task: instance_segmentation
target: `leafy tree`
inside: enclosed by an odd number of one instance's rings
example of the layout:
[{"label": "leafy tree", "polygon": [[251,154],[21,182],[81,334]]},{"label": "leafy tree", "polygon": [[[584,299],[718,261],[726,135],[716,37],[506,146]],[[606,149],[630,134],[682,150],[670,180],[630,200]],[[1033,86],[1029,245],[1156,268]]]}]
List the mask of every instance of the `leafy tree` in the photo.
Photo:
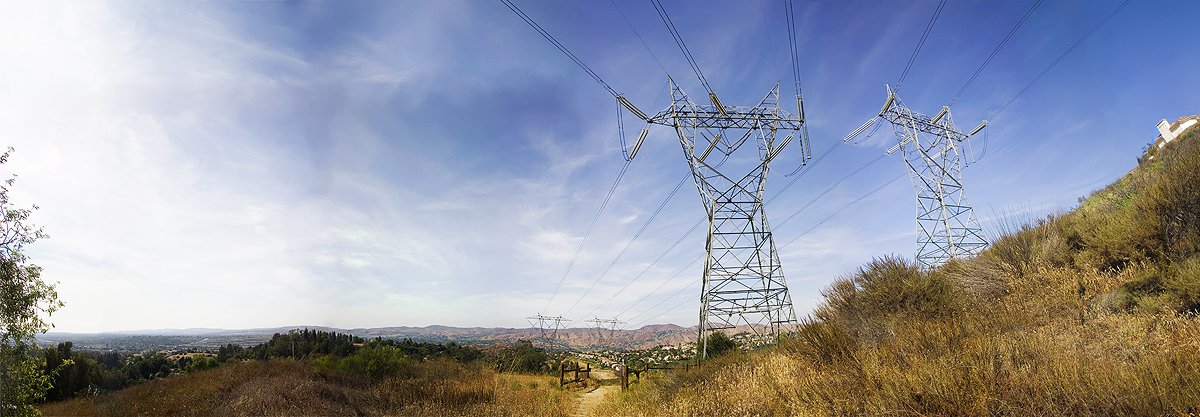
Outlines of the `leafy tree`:
[{"label": "leafy tree", "polygon": [[715,357],[737,349],[736,343],[723,332],[718,331],[709,334],[707,338],[707,345],[706,349],[709,357]]},{"label": "leafy tree", "polygon": [[501,372],[530,373],[545,373],[551,370],[551,361],[549,355],[542,349],[533,346],[530,340],[519,340],[517,344],[510,346],[504,348],[495,359],[495,369]]},{"label": "leafy tree", "polygon": [[[37,349],[32,343],[36,334],[46,332],[52,325],[44,320],[42,314],[48,316],[64,305],[58,300],[54,285],[44,282],[40,276],[41,268],[28,262],[22,251],[25,246],[48,236],[40,229],[26,222],[36,205],[29,209],[17,208],[10,203],[7,193],[15,181],[15,175],[0,185],[0,402],[0,413],[7,415],[38,415],[31,405],[44,396],[50,385],[50,377],[41,372],[45,360],[36,353]],[[10,146],[0,157],[0,164],[5,163],[13,150]]]}]

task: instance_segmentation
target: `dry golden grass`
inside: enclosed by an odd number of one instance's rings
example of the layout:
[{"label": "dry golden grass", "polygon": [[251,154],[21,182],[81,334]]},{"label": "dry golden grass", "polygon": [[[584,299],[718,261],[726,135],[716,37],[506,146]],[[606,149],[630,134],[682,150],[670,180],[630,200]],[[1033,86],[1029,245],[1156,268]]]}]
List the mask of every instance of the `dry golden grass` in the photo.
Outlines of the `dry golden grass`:
[{"label": "dry golden grass", "polygon": [[212,370],[160,379],[106,395],[42,405],[39,409],[47,416],[101,415],[106,416],[142,415],[234,416],[295,415],[374,415],[441,416],[480,415],[497,416],[569,416],[574,409],[576,393],[558,388],[556,377],[498,374],[485,367],[438,361],[416,365],[406,374],[379,380],[334,376],[315,371],[309,363],[287,360],[273,360],[266,362],[235,363]]},{"label": "dry golden grass", "polygon": [[[982,294],[960,293],[950,297],[903,297],[897,302],[896,293],[912,293],[914,288],[891,286],[886,275],[858,288],[885,288],[891,297],[846,287],[829,292],[854,313],[827,308],[825,320],[805,323],[796,336],[781,343],[778,349],[716,358],[697,371],[658,373],[643,384],[606,400],[597,415],[638,416],[977,415],[982,416],[1195,415],[1200,408],[1200,323],[1194,315],[1167,308],[1127,310],[1095,309],[1088,294],[1109,293],[1146,272],[1131,268],[1111,274],[1057,267],[1034,258],[1022,267],[965,265],[964,269],[983,269],[1005,284],[1003,293]],[[912,307],[881,312],[878,301]],[[945,302],[944,314],[929,314],[929,307]],[[931,278],[921,281],[941,292],[942,284]],[[896,264],[879,265],[883,270],[898,270]],[[968,300],[965,307],[954,299]]]}]

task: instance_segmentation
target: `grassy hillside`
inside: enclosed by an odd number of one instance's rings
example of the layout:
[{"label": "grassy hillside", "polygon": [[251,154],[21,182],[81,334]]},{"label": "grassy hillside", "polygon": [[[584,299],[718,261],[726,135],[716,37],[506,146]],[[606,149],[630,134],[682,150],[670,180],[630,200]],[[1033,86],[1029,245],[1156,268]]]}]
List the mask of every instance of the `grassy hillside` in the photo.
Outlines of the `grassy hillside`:
[{"label": "grassy hillside", "polygon": [[557,388],[557,378],[531,375],[499,374],[480,364],[462,364],[446,359],[421,362],[401,361],[393,368],[367,367],[356,372],[346,372],[346,365],[319,360],[314,363],[287,359],[273,359],[268,361],[238,362],[205,371],[161,378],[110,394],[42,405],[38,408],[47,416],[140,415],[232,416],[297,415],[381,415],[432,416],[486,415],[491,416],[567,416],[574,410],[576,393]]},{"label": "grassy hillside", "polygon": [[932,271],[921,271],[908,260],[885,256],[834,282],[823,291],[825,300],[795,336],[782,341],[777,349],[722,356],[698,370],[660,374],[626,392],[609,398],[597,415],[1058,415],[1200,415],[1200,406],[1200,188],[1200,134],[1195,131],[1157,152],[1155,158],[1106,188],[1086,197],[1075,210],[1011,226],[978,257],[954,262]]}]

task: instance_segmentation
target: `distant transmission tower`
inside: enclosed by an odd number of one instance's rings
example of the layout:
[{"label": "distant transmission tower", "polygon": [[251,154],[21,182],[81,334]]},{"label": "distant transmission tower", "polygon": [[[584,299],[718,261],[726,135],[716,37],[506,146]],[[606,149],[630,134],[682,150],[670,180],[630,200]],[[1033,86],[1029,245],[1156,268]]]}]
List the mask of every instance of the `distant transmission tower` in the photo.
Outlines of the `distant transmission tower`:
[{"label": "distant transmission tower", "polygon": [[[974,255],[988,244],[963,190],[961,179],[962,159],[960,143],[986,126],[986,121],[969,133],[962,133],[953,124],[948,105],[932,118],[906,108],[889,85],[887,101],[878,115],[892,124],[899,143],[888,150],[888,154],[901,150],[917,195],[917,217],[916,258],[919,266],[926,269],[941,265],[954,258]],[[871,123],[870,121],[856,132],[860,132]]]},{"label": "distant transmission tower", "polygon": [[596,318],[585,321],[591,324],[596,331],[600,344],[605,344],[606,334],[609,341],[614,337],[616,333],[625,322],[615,319],[605,319]]},{"label": "distant transmission tower", "polygon": [[[709,96],[712,105],[694,104],[672,79],[672,104],[649,119],[647,123],[674,127],[691,170],[709,220],[699,326],[703,357],[707,354],[707,333],[746,325],[756,334],[774,338],[796,325],[796,319],[770,228],[766,219],[763,202],[764,188],[770,162],[794,138],[798,137],[804,161],[809,158],[807,139],[803,131],[803,116],[794,116],[779,108],[778,84],[754,107],[724,106],[710,89]],[[757,157],[728,158],[752,138]],[[790,131],[782,141],[776,136],[779,131]]]},{"label": "distant transmission tower", "polygon": [[538,329],[541,333],[543,338],[547,338],[546,333],[550,333],[550,338],[555,338],[556,340],[558,330],[566,328],[564,324],[571,321],[561,316],[544,316],[540,314],[533,316],[527,317],[527,319],[533,328]]}]

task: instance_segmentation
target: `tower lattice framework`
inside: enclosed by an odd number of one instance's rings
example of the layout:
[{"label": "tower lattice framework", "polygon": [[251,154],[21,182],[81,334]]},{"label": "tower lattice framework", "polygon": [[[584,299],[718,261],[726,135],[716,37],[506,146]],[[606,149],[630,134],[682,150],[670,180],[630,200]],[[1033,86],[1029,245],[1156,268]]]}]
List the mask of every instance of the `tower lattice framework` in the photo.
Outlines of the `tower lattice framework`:
[{"label": "tower lattice framework", "polygon": [[963,141],[972,134],[978,132],[979,128],[968,134],[957,129],[953,122],[948,105],[932,117],[913,111],[905,106],[889,86],[887,100],[879,116],[892,124],[898,143],[886,152],[901,151],[917,195],[916,256],[919,267],[926,269],[941,265],[954,258],[974,255],[986,246],[987,242],[964,192],[961,180]]},{"label": "tower lattice framework", "polygon": [[[670,126],[675,129],[708,217],[708,228],[699,320],[699,335],[703,343],[701,355],[707,356],[707,333],[746,324],[756,335],[774,338],[797,323],[772,234],[764,211],[763,194],[770,161],[794,138],[798,139],[804,159],[808,159],[808,144],[803,129],[803,118],[794,116],[779,108],[778,84],[774,87],[758,105],[753,107],[725,106],[710,92],[711,106],[693,103],[672,79],[672,104],[649,119],[649,123]],[[759,155],[741,166],[751,165],[748,173],[723,164],[728,160],[735,166],[749,159],[745,154],[731,160],[732,153],[742,148],[754,148]],[[782,131],[790,133],[781,139],[776,135]]]}]

